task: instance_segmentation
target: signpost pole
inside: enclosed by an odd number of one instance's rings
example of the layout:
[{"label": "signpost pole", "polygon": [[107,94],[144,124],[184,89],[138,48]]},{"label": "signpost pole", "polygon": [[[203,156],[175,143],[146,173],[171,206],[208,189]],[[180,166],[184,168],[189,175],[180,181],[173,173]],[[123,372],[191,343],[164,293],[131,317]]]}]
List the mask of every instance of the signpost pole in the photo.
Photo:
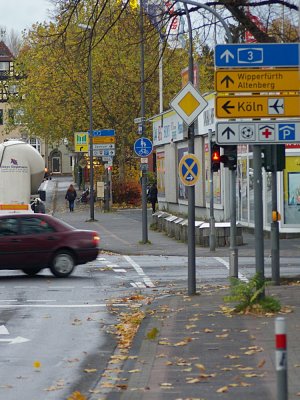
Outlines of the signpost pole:
[{"label": "signpost pole", "polygon": [[[253,145],[253,150],[254,177],[254,198],[255,210],[254,214],[255,236],[255,249],[256,269],[256,273],[264,280],[264,247],[263,224],[263,212],[262,189],[262,167],[261,150],[261,146],[257,145]],[[261,296],[264,297],[264,292]]]},{"label": "signpost pole", "polygon": [[[210,251],[215,251],[216,247],[216,239],[215,228],[214,207],[214,202],[213,175],[213,171],[211,167],[210,169],[210,238],[209,242],[210,246]],[[211,160],[212,151],[212,147],[211,142],[212,144],[212,129],[209,129],[208,132],[209,152],[209,160]]]},{"label": "signpost pole", "polygon": [[[142,123],[141,121],[142,129],[142,135],[144,135],[145,125],[145,88],[144,65],[144,24],[143,7],[140,7],[140,67],[141,101],[141,113]],[[143,169],[141,178],[142,182],[142,243],[148,243],[147,208],[147,173]]]},{"label": "signpost pole", "polygon": [[[194,186],[188,186],[188,295],[196,295],[196,271],[195,248],[195,190]],[[189,35],[189,81],[193,84],[194,81],[193,76],[193,43],[191,21],[189,12],[188,8],[186,4],[184,4],[185,13],[187,18]],[[194,122],[188,127],[188,150],[189,154],[194,154]]]},{"label": "signpost pole", "polygon": [[[274,285],[280,285],[280,274],[279,257],[280,259],[279,250],[279,225],[278,221],[272,220],[271,225],[271,259],[272,281]],[[272,218],[273,216],[273,212],[277,213],[277,158],[277,154],[276,145],[272,145],[275,150],[273,152],[273,160],[275,168],[275,171],[272,172]]]},{"label": "signpost pole", "polygon": [[230,203],[231,207],[231,213],[230,236],[230,277],[238,278],[238,249],[236,245],[236,170],[230,170],[231,185],[231,189],[230,191],[231,195],[231,199]]}]

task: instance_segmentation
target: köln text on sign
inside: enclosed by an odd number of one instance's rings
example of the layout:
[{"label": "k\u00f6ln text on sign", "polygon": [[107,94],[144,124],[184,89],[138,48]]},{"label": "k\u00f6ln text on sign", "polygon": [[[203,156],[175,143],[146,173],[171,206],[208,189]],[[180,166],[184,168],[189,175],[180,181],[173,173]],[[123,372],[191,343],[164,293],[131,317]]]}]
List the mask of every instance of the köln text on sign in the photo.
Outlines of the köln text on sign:
[{"label": "k\u00f6ln text on sign", "polygon": [[287,117],[299,117],[300,103],[300,98],[298,95],[288,96],[241,96],[237,95],[233,96],[216,97],[216,114],[217,118],[257,118],[270,117],[274,118]]}]

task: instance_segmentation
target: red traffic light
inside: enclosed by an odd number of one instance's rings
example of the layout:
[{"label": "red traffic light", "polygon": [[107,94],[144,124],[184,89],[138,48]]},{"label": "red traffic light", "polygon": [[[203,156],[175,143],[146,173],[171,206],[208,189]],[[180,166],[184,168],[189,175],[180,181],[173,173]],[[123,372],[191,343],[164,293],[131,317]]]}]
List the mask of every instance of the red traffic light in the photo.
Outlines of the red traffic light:
[{"label": "red traffic light", "polygon": [[217,172],[220,168],[221,157],[220,152],[220,147],[218,144],[214,143],[212,143],[211,146],[211,168],[213,172]]}]

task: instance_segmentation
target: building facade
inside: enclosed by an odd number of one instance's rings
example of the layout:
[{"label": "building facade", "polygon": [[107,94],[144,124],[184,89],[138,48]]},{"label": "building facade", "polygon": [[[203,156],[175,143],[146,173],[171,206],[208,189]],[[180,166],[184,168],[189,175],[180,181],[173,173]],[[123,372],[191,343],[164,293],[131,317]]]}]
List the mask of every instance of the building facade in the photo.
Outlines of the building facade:
[{"label": "building facade", "polygon": [[[188,153],[187,127],[179,116],[173,111],[169,111],[160,115],[153,117],[153,143],[156,149],[158,196],[160,208],[172,212],[184,214],[188,213],[187,187],[180,181],[178,168],[181,158]],[[286,169],[282,172],[277,172],[277,191],[278,210],[281,215],[279,226],[280,232],[291,233],[300,232],[300,144],[296,143],[292,145],[286,145]],[[201,165],[200,178],[195,186],[195,214],[197,219],[208,220],[210,213],[210,161],[208,134],[210,129],[214,141],[217,120],[215,116],[215,93],[211,93],[204,96],[208,105],[198,118],[195,124],[195,154]],[[254,213],[253,160],[252,145],[238,145],[238,158],[236,176],[236,185],[237,219],[243,226],[254,227]],[[230,179],[229,170],[221,164],[221,169],[213,174],[213,186],[214,214],[217,221],[230,221]],[[262,169],[263,183],[263,211],[264,219],[263,224],[266,231],[270,230],[270,226],[272,215],[272,174]]]},{"label": "building facade", "polygon": [[[0,40],[0,142],[12,139],[22,140],[29,143],[38,150],[45,160],[45,167],[53,174],[71,174],[73,169],[71,152],[68,146],[68,143],[65,139],[57,143],[48,143],[43,139],[37,137],[32,133],[23,125],[18,122],[19,116],[17,112],[13,109],[9,103],[9,97],[17,94],[18,87],[12,84],[11,80],[15,78],[14,67],[14,56],[4,42]],[[11,129],[11,123],[12,121],[15,129]]]}]

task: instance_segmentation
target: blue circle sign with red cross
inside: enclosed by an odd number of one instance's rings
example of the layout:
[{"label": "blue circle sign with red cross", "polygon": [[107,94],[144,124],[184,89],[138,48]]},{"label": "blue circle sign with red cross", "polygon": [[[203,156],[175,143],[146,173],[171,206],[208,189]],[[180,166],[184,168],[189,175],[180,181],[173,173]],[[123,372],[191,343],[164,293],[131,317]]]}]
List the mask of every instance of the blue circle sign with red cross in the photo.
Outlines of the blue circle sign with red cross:
[{"label": "blue circle sign with red cross", "polygon": [[193,154],[185,154],[181,159],[179,165],[179,172],[180,178],[183,184],[187,186],[191,186],[195,185],[199,178],[200,174],[200,168],[199,161],[195,155]]}]

